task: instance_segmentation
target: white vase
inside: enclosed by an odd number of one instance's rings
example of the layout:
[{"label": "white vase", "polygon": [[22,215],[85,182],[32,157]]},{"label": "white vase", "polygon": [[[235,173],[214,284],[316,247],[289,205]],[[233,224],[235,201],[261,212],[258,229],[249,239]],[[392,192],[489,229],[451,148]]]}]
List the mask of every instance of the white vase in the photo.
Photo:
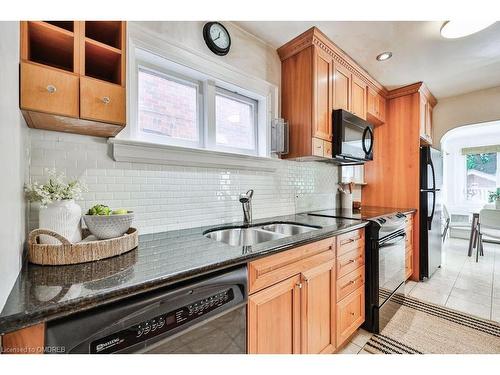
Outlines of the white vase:
[{"label": "white vase", "polygon": [[[81,230],[81,207],[72,199],[70,200],[66,200],[58,201],[48,204],[47,207],[41,207],[39,213],[39,227],[43,229],[49,229],[63,236],[73,243],[81,241],[82,237]],[[48,244],[60,244],[58,240],[43,234],[40,238],[41,243]]]}]

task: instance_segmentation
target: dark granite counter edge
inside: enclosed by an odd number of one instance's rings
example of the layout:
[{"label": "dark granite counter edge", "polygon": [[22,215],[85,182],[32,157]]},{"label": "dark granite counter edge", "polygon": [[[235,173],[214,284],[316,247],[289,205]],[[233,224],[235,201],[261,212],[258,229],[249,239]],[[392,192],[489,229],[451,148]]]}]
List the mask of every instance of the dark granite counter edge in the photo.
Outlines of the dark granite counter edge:
[{"label": "dark granite counter edge", "polygon": [[14,314],[0,320],[0,335],[40,323],[74,314],[119,301],[123,299],[152,291],[164,287],[171,285],[174,283],[205,275],[209,273],[231,267],[248,263],[250,261],[284,251],[302,245],[318,241],[326,238],[335,236],[365,227],[370,222],[366,221],[359,221],[359,222],[343,229],[328,231],[309,238],[306,240],[300,240],[281,245],[264,250],[257,253],[249,253],[237,258],[187,270],[168,275],[126,288],[82,299],[76,302],[60,303],[51,309],[38,313]]}]

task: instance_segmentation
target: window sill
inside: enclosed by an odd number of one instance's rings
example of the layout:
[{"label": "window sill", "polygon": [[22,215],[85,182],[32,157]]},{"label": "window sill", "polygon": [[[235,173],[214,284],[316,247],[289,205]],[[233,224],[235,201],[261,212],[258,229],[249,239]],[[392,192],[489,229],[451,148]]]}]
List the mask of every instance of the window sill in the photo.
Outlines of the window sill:
[{"label": "window sill", "polygon": [[263,157],[208,150],[195,149],[183,147],[159,144],[141,141],[110,138],[107,143],[112,145],[112,157],[115,161],[122,162],[186,166],[213,168],[224,168],[250,170],[265,171],[274,172],[277,168],[278,158]]}]

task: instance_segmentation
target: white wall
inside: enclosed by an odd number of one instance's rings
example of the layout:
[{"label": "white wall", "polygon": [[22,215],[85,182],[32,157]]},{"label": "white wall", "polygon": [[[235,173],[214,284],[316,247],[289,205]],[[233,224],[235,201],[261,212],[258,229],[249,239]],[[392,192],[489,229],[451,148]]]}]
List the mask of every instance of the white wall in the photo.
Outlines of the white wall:
[{"label": "white wall", "polygon": [[500,86],[488,89],[480,90],[457,96],[440,99],[433,112],[433,137],[434,145],[439,148],[441,139],[446,132],[454,128],[465,125],[474,124],[498,120],[500,119]]},{"label": "white wall", "polygon": [[0,206],[1,210],[0,223],[0,310],[2,309],[18,274],[21,264],[23,244],[25,237],[25,207],[22,189],[25,177],[26,146],[28,135],[27,128],[19,110],[18,98],[19,62],[19,22],[0,22],[0,161],[0,174],[2,181],[0,185]]}]

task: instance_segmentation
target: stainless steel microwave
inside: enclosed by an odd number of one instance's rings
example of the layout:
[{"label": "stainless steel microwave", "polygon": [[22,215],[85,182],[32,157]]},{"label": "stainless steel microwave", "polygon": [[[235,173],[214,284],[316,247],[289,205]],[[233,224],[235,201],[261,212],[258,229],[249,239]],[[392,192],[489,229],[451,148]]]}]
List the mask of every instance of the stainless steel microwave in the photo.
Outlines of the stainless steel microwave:
[{"label": "stainless steel microwave", "polygon": [[345,110],[340,109],[333,111],[333,129],[332,152],[332,157],[342,164],[362,164],[366,161],[373,160],[373,147],[374,143],[373,126],[372,124]]}]

